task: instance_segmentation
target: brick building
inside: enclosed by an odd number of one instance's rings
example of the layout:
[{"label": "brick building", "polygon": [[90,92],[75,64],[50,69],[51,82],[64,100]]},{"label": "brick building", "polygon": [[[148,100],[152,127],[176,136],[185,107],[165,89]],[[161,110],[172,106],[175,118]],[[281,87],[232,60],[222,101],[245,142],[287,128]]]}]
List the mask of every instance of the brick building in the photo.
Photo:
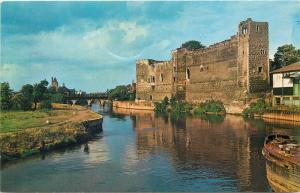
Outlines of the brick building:
[{"label": "brick building", "polygon": [[269,56],[268,22],[255,22],[249,18],[245,21],[240,22],[237,34],[226,40],[209,46],[209,47],[192,51],[185,48],[179,48],[172,51],[172,57],[170,61],[156,61],[151,59],[137,60],[136,65],[136,100],[161,101],[165,96],[170,97],[176,95],[182,100],[192,103],[198,103],[209,99],[222,100],[225,104],[234,101],[241,103],[245,102],[245,99],[249,94],[262,92],[267,90],[269,79]]}]

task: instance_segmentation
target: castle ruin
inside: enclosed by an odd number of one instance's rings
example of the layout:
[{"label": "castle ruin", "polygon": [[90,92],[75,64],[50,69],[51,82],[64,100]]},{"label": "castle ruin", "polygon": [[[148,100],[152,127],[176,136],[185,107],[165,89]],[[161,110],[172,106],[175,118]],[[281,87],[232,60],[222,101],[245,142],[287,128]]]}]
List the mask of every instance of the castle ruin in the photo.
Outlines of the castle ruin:
[{"label": "castle ruin", "polygon": [[136,65],[136,99],[147,101],[161,101],[165,97],[177,96],[181,100],[191,103],[198,103],[209,99],[220,100],[226,105],[235,101],[239,103],[245,103],[245,100],[249,94],[262,92],[267,90],[269,79],[269,56],[268,22],[255,22],[249,18],[245,21],[240,22],[237,34],[226,40],[212,45],[204,49],[188,50],[185,48],[179,48],[172,51],[172,58],[168,61],[157,61],[150,59],[137,60]]}]

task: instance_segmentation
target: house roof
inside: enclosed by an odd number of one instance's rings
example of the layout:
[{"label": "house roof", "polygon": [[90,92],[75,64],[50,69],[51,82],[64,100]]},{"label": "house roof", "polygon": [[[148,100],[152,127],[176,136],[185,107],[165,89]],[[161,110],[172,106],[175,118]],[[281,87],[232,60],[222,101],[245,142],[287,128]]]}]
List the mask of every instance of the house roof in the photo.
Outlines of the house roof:
[{"label": "house roof", "polygon": [[287,72],[300,71],[300,61],[297,62],[289,65],[273,71],[270,73],[282,73]]}]

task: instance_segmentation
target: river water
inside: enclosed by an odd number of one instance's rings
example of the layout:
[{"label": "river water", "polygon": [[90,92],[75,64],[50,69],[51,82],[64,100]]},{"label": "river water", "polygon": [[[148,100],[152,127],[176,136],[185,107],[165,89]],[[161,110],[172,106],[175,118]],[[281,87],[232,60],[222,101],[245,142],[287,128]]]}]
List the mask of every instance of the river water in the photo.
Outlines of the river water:
[{"label": "river water", "polygon": [[299,127],[282,123],[278,124],[273,123],[269,124],[261,120],[245,120],[241,117],[237,116],[194,118],[190,117],[174,118],[155,116],[152,112],[132,111],[119,109],[111,113],[106,113],[100,110],[97,105],[93,105],[93,110],[101,112],[104,116],[103,127],[104,131],[93,140],[88,143],[88,151],[81,145],[32,157],[27,159],[3,164],[1,170],[1,191],[35,191],[39,192],[66,191],[70,192],[83,191],[94,191],[98,192],[105,191],[216,191],[271,191],[270,187],[266,178],[265,161],[261,153],[264,137],[273,131],[294,135],[299,135]]}]

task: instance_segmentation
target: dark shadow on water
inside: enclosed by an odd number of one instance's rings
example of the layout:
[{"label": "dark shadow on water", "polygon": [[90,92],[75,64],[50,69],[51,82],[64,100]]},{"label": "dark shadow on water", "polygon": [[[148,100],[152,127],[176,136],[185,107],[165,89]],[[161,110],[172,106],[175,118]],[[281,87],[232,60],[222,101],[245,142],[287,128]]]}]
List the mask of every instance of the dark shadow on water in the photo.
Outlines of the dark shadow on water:
[{"label": "dark shadow on water", "polygon": [[[56,149],[46,152],[41,152],[36,154],[29,157],[22,158],[17,160],[8,161],[8,162],[1,163],[1,169],[4,168],[9,167],[16,164],[22,164],[30,161],[39,160],[45,160],[53,157],[54,156],[61,156],[68,153],[73,152],[82,148],[83,145],[84,145],[84,151],[86,150],[85,147],[86,144],[89,147],[88,142],[85,144],[76,144],[71,146],[66,147],[62,147],[58,149]],[[90,142],[98,140],[103,138],[103,136],[102,131],[101,133],[97,133],[94,138],[90,140]]]},{"label": "dark shadow on water", "polygon": [[121,121],[126,121],[126,116],[128,115],[119,114],[115,113],[112,111],[108,113],[108,116],[111,118],[115,118]]}]

